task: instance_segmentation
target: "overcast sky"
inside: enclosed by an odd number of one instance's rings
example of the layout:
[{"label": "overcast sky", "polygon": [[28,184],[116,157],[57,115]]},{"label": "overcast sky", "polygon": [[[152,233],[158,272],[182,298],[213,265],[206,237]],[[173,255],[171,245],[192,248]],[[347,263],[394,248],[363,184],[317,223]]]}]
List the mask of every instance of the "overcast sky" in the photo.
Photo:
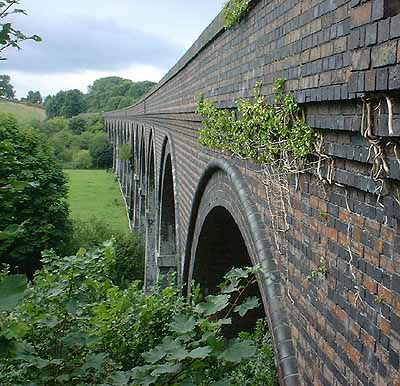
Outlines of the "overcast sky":
[{"label": "overcast sky", "polygon": [[39,90],[43,95],[54,94],[60,90],[78,88],[86,92],[87,86],[100,77],[115,75],[131,79],[135,81],[144,80],[158,81],[179,59],[220,11],[225,0],[74,0],[67,1],[52,0],[23,0],[20,6],[28,11],[28,16],[19,15],[14,18],[17,27],[27,34],[39,34],[43,39],[42,43],[24,42],[21,51],[9,50],[3,53],[9,60],[0,62],[1,73],[10,75],[18,97],[25,96],[28,90]]}]

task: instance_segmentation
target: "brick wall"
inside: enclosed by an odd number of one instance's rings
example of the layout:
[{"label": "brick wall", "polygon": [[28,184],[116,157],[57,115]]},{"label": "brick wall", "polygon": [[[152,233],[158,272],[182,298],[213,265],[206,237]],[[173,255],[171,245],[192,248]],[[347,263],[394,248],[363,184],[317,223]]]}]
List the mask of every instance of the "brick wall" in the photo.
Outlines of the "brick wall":
[{"label": "brick wall", "polygon": [[[400,385],[399,361],[400,347],[400,240],[398,227],[400,212],[396,193],[399,186],[400,170],[393,146],[400,135],[400,26],[399,1],[371,0],[262,0],[253,1],[250,13],[234,30],[224,32],[222,19],[219,15],[189,51],[155,88],[134,107],[106,114],[106,122],[115,146],[123,142],[122,126],[134,134],[136,127],[144,128],[145,148],[149,148],[150,132],[153,132],[157,197],[159,197],[162,161],[167,153],[171,153],[173,168],[179,272],[185,272],[185,260],[193,219],[193,203],[202,174],[212,160],[221,155],[199,145],[196,135],[202,120],[195,113],[198,94],[202,93],[222,107],[235,108],[235,99],[250,96],[256,81],[263,81],[263,94],[271,97],[273,81],[281,77],[288,79],[287,86],[304,108],[308,124],[324,133],[325,152],[335,160],[334,182],[330,185],[322,185],[311,173],[301,176],[298,187],[290,185],[289,231],[281,236],[282,254],[276,248],[265,192],[254,164],[224,156],[240,171],[263,224],[263,238],[269,245],[274,264],[279,272],[279,298],[289,321],[289,337],[295,350],[296,366],[288,369],[281,364],[281,384],[326,385]],[[370,142],[361,133],[361,124],[365,117],[363,100],[372,102],[372,135],[383,137],[385,151],[387,163],[390,169],[380,201],[375,191],[380,183],[371,179]],[[321,260],[328,269],[327,277],[307,281],[308,274],[322,265]],[[266,295],[265,305],[267,313],[271,311]],[[141,143],[140,129],[135,140]],[[299,378],[289,377],[298,371]]]}]

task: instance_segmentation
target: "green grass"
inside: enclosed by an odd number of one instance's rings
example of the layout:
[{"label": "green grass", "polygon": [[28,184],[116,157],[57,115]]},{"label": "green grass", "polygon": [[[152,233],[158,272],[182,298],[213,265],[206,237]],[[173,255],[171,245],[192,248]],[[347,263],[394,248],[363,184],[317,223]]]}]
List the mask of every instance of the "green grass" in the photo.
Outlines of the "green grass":
[{"label": "green grass", "polygon": [[17,103],[0,99],[0,112],[12,113],[16,115],[17,119],[21,124],[25,125],[37,120],[42,121],[46,119],[46,113],[44,109],[37,107],[26,105],[21,103]]},{"label": "green grass", "polygon": [[96,217],[109,224],[110,228],[116,231],[120,230],[125,232],[129,230],[125,206],[119,187],[113,174],[104,170],[64,170],[69,180],[69,201],[72,219],[80,219],[84,220]]}]

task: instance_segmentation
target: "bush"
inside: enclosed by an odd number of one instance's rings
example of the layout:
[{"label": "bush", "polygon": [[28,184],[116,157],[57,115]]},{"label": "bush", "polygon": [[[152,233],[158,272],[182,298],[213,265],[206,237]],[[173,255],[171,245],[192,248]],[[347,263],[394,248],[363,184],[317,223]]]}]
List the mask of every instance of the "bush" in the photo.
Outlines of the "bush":
[{"label": "bush", "polygon": [[108,224],[93,216],[90,220],[73,220],[73,227],[72,236],[69,242],[67,252],[69,254],[74,254],[82,247],[89,249],[101,244],[112,238],[116,239],[114,244],[116,255],[116,264],[113,279],[116,284],[122,287],[126,287],[130,282],[143,280],[144,276],[144,250],[142,241],[139,235],[135,234],[113,231]]},{"label": "bush", "polygon": [[94,168],[108,169],[112,166],[113,156],[113,152],[112,147],[109,141],[107,134],[102,132],[100,133],[96,133],[95,137],[92,140],[89,146],[89,151],[93,160]]},{"label": "bush", "polygon": [[20,129],[12,115],[0,113],[0,143],[2,148],[0,152],[0,239],[6,238],[0,242],[0,263],[9,263],[13,271],[25,272],[31,277],[33,273],[40,265],[40,254],[42,250],[52,247],[61,250],[69,234],[70,228],[66,198],[67,191],[66,182],[61,166],[57,161],[45,137],[39,134],[36,130]]},{"label": "bush", "polygon": [[77,150],[73,155],[72,162],[73,168],[78,169],[90,169],[93,165],[92,158],[90,154],[89,150]]},{"label": "bush", "polygon": [[[43,386],[72,385],[129,385],[180,386],[187,385],[214,386],[218,385],[240,386],[230,378],[246,382],[256,374],[249,365],[255,361],[260,339],[248,334],[241,334],[228,342],[222,334],[222,326],[229,326],[232,322],[231,316],[234,312],[243,315],[260,304],[253,299],[241,299],[241,295],[250,283],[254,282],[257,268],[235,269],[228,273],[218,295],[209,295],[204,299],[198,296],[199,290],[189,299],[181,295],[180,289],[170,284],[164,288],[156,287],[147,295],[134,284],[123,290],[112,283],[111,276],[117,262],[111,244],[107,243],[102,247],[87,251],[82,249],[74,256],[61,258],[52,252],[45,252],[43,261],[44,269],[36,275],[34,284],[23,294],[24,278],[0,276],[0,384],[5,386],[30,385]],[[271,386],[276,383],[264,383]]]},{"label": "bush", "polygon": [[79,135],[80,134],[84,132],[87,128],[87,121],[81,116],[76,116],[69,119],[68,124],[69,129],[75,134]]}]

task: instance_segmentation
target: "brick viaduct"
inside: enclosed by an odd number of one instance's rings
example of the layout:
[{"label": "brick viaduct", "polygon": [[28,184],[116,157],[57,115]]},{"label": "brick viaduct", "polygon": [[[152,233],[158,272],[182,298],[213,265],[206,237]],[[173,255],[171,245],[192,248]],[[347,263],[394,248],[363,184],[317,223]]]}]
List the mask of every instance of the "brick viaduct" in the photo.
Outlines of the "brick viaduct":
[{"label": "brick viaduct", "polygon": [[[400,133],[400,0],[261,0],[251,2],[251,11],[234,29],[225,31],[221,14],[216,18],[189,50],[152,91],[134,106],[105,114],[107,129],[114,147],[114,170],[118,173],[129,211],[132,226],[144,233],[146,241],[146,284],[150,284],[161,274],[174,269],[183,283],[195,279],[212,291],[224,273],[232,267],[261,263],[268,274],[258,284],[273,337],[281,385],[360,385],[367,386],[400,385],[399,359],[400,351],[400,208],[396,200],[397,190],[400,185],[400,169],[392,146],[386,146],[386,158],[389,168],[381,204],[376,193],[377,182],[371,178],[370,143],[361,133],[363,98],[378,101],[373,110],[371,134],[393,144]],[[199,92],[225,108],[235,108],[235,100],[250,96],[256,81],[263,81],[263,95],[271,96],[273,81],[278,78],[286,78],[288,88],[303,107],[308,125],[323,132],[326,153],[335,160],[333,184],[323,187],[313,174],[302,174],[298,187],[290,184],[289,230],[279,236],[286,242],[284,250],[276,249],[264,187],[260,180],[257,165],[204,148],[197,141],[202,118],[195,114]],[[328,276],[314,281],[307,280],[308,275],[319,267],[321,259],[327,264]],[[133,161],[120,160],[120,149],[123,144],[132,145]]]}]

